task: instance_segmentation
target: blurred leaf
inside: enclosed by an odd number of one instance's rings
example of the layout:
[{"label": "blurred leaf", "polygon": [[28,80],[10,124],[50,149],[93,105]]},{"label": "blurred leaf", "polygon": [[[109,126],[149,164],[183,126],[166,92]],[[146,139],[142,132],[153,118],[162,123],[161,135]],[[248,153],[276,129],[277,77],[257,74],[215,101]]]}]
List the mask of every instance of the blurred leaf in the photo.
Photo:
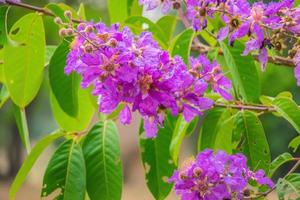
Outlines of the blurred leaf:
[{"label": "blurred leaf", "polygon": [[49,80],[52,91],[59,105],[63,111],[67,114],[72,117],[76,117],[78,114],[78,97],[79,79],[79,75],[74,72],[68,75],[65,74],[64,71],[66,64],[67,55],[69,51],[69,45],[68,41],[63,41],[56,50],[50,61],[49,66]]},{"label": "blurred leaf", "polygon": [[263,95],[259,97],[260,102],[264,105],[268,106],[272,106],[272,102],[274,98],[272,97],[267,96]]},{"label": "blurred leaf", "polygon": [[71,132],[73,131],[78,132],[86,130],[86,129],[89,125],[92,119],[95,109],[91,102],[90,98],[90,94],[89,90],[87,90],[79,89],[78,94],[79,107],[78,110],[78,116],[74,118],[66,114],[61,108],[58,103],[53,94],[51,95],[50,100],[51,105],[53,114],[55,119],[59,126],[63,129]]},{"label": "blurred leaf", "polygon": [[[201,129],[200,134],[198,140],[198,151],[202,151],[207,148],[215,149],[216,142],[217,140],[218,134],[223,126],[223,122],[231,116],[230,111],[226,109],[220,108],[215,108],[210,110],[209,110],[203,120]],[[230,137],[230,141],[231,143],[231,139]]]},{"label": "blurred leaf", "polygon": [[4,71],[5,81],[11,97],[14,103],[23,108],[31,102],[36,95],[40,87],[42,80],[45,61],[45,35],[42,17],[36,13],[31,13],[23,17],[13,25],[9,34],[10,40],[9,44],[4,46]]},{"label": "blurred leaf", "polygon": [[188,136],[192,134],[196,129],[199,121],[199,116],[195,117],[190,123],[189,121],[189,125],[186,131],[186,135]]},{"label": "blurred leaf", "polygon": [[9,98],[9,93],[5,85],[2,85],[0,91],[0,108],[2,107]]},{"label": "blurred leaf", "polygon": [[86,20],[86,15],[85,8],[83,3],[80,3],[79,10],[78,8],[77,14],[82,20]]},{"label": "blurred leaf", "polygon": [[268,142],[262,125],[259,119],[254,112],[248,111],[240,111],[237,115],[236,121],[237,125],[242,132],[243,138],[243,143],[241,143],[241,150],[246,156],[248,160],[248,164],[252,170],[263,169],[267,174],[268,172],[271,158],[270,157],[270,152]]},{"label": "blurred leaf", "polygon": [[176,16],[170,15],[166,15],[168,16],[164,16],[157,21],[156,24],[160,27],[162,31],[164,31],[167,40],[165,41],[169,44],[170,43],[173,37],[174,32],[176,27],[177,21],[177,20]]},{"label": "blurred leaf", "polygon": [[43,186],[41,194],[41,197],[46,197],[48,196],[58,189],[61,191],[56,195],[54,199],[59,200],[84,200],[85,195],[86,181],[86,172],[84,159],[81,147],[75,140],[70,139],[64,142],[55,152],[51,158],[48,164],[43,180]]},{"label": "blurred leaf", "polygon": [[175,166],[169,151],[170,146],[172,137],[172,134],[169,132],[175,128],[169,125],[174,123],[168,122],[169,118],[166,118],[164,128],[159,128],[158,134],[155,139],[148,139],[142,138],[143,132],[144,132],[143,127],[143,123],[141,123],[140,130],[140,149],[143,165],[145,170],[146,182],[149,189],[152,194],[156,200],[163,200],[168,195],[172,188],[172,185],[167,182],[169,178],[172,174]]},{"label": "blurred leaf", "polygon": [[261,89],[260,86],[260,81],[256,67],[254,63],[253,57],[249,55],[247,56],[242,56],[244,45],[238,41],[235,40],[234,47],[230,47],[224,42],[220,42],[220,45],[224,54],[227,65],[232,76],[233,82],[234,87],[237,93],[242,96],[243,100],[246,102],[255,102],[259,99]]},{"label": "blurred leaf", "polygon": [[87,172],[87,188],[88,194],[91,200],[121,200],[123,176],[122,173],[122,167],[119,142],[118,135],[118,131],[115,125],[112,121],[105,121],[103,122],[99,122],[90,130],[83,143],[83,148],[84,156],[86,164]]},{"label": "blurred leaf", "polygon": [[272,104],[278,113],[284,118],[295,128],[298,133],[300,133],[300,109],[296,103],[291,99],[287,97],[277,97],[273,100]]},{"label": "blurred leaf", "polygon": [[109,114],[106,118],[109,120],[113,120],[118,118],[119,114],[121,111],[125,106],[125,104],[121,103],[120,103],[114,111]]},{"label": "blurred leaf", "polygon": [[189,123],[185,121],[185,120],[182,115],[179,115],[179,117],[177,119],[175,127],[172,134],[172,138],[170,146],[170,151],[171,157],[172,157],[175,164],[176,165],[178,165],[178,158],[180,150],[180,147],[186,134],[186,131],[189,125]]},{"label": "blurred leaf", "polygon": [[124,22],[127,17],[127,9],[128,11],[127,4],[127,0],[108,0],[108,9],[110,18],[110,22],[111,24],[116,23]]},{"label": "blurred leaf", "polygon": [[188,64],[188,60],[190,55],[190,47],[192,43],[194,35],[194,31],[191,29],[187,29],[181,33],[174,38],[169,48],[169,52],[171,53],[171,56],[179,55],[183,59],[186,64]]},{"label": "blurred leaf", "polygon": [[293,160],[293,157],[290,153],[286,152],[282,154],[275,158],[271,163],[268,175],[268,177],[272,177],[275,172],[279,167],[288,162]]},{"label": "blurred leaf", "polygon": [[54,53],[57,48],[57,46],[51,45],[47,45],[46,48],[46,54],[45,59],[46,57],[45,61],[46,59],[46,65],[48,65]]},{"label": "blurred leaf", "polygon": [[27,152],[27,154],[29,154],[31,150],[30,141],[29,131],[28,129],[27,120],[26,116],[25,109],[22,109],[17,106],[18,105],[13,104],[14,115],[16,122],[19,134],[22,142]]},{"label": "blurred leaf", "polygon": [[234,125],[234,120],[233,116],[229,118],[222,122],[221,126],[217,134],[216,141],[215,139],[214,149],[215,151],[220,150],[222,150],[230,154],[232,153],[232,136]]},{"label": "blurred leaf", "polygon": [[289,143],[288,147],[293,149],[294,154],[295,153],[300,145],[300,136],[296,136],[298,137],[293,138],[291,142]]},{"label": "blurred leaf", "polygon": [[1,6],[0,9],[0,42],[0,82],[4,82],[3,73],[3,48],[7,41],[7,35],[6,22],[8,7],[6,6]]},{"label": "blurred leaf", "polygon": [[26,158],[16,176],[10,188],[9,193],[9,200],[14,200],[16,195],[16,194],[24,182],[36,161],[45,149],[55,140],[59,138],[65,136],[63,135],[67,134],[60,130],[46,136],[37,142],[30,153]]},{"label": "blurred leaf", "polygon": [[67,11],[71,11],[73,19],[74,18],[78,18],[77,12],[71,7],[65,4],[61,3],[48,3],[50,4],[46,5],[46,9],[48,9],[56,16],[61,18],[63,22],[68,22],[68,21],[64,15],[64,12]]},{"label": "blurred leaf", "polygon": [[138,3],[139,0],[127,0],[128,10],[128,16],[141,16],[143,11],[143,7],[139,5],[139,1]]},{"label": "blurred leaf", "polygon": [[284,97],[288,98],[293,99],[293,94],[291,92],[287,91],[282,91],[284,92],[280,92],[276,97],[280,98],[278,97]]},{"label": "blurred leaf", "polygon": [[206,30],[210,31],[212,33],[214,28],[211,22],[211,20],[208,20],[207,22],[207,26],[205,30],[199,32],[199,33],[204,40],[212,47],[216,46],[217,42],[217,40],[209,34]]},{"label": "blurred leaf", "polygon": [[168,41],[167,37],[164,32],[158,25],[154,23],[150,20],[144,17],[140,16],[133,16],[126,19],[125,24],[130,27],[135,34],[139,34],[144,31],[146,30],[151,32],[153,35],[153,36],[158,42],[162,47],[162,48],[166,48],[167,46],[167,41]]},{"label": "blurred leaf", "polygon": [[291,195],[297,197],[299,197],[300,195],[300,174],[298,173],[292,173],[287,176],[288,177],[282,178],[280,178],[277,183],[277,193],[280,200],[282,200],[287,199],[284,197]]}]

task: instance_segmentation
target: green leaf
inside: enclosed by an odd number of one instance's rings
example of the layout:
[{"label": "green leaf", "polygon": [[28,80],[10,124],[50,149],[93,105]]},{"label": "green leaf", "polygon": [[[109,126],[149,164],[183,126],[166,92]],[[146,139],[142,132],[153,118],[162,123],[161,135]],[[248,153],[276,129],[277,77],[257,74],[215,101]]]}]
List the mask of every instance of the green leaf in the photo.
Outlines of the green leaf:
[{"label": "green leaf", "polygon": [[2,85],[0,91],[0,108],[2,107],[9,98],[9,93],[6,86],[4,85]]},{"label": "green leaf", "polygon": [[14,112],[14,114],[17,126],[21,140],[27,152],[27,154],[29,154],[31,150],[30,139],[26,116],[25,109],[22,109],[17,106],[18,105],[13,104]]},{"label": "green leaf", "polygon": [[45,59],[46,57],[45,61],[46,59],[46,65],[48,65],[54,53],[57,48],[57,46],[51,45],[47,45],[46,48],[46,54]]},{"label": "green leaf", "polygon": [[60,130],[46,136],[36,143],[29,155],[26,158],[21,167],[12,184],[9,191],[9,200],[14,200],[16,195],[16,194],[24,182],[29,173],[36,161],[45,149],[55,140],[65,135],[65,133]]},{"label": "green leaf", "polygon": [[79,9],[78,9],[77,13],[80,18],[84,20],[86,20],[86,15],[85,8],[83,3],[80,3]]},{"label": "green leaf", "polygon": [[124,22],[124,21],[127,17],[127,9],[128,11],[127,4],[127,0],[108,0],[108,8],[110,20],[111,25],[113,23],[117,23]]},{"label": "green leaf", "polygon": [[282,178],[279,179],[277,183],[277,193],[280,200],[282,200],[286,199],[285,197],[290,195],[292,196],[299,197],[300,195],[300,174],[298,173],[291,173],[286,177],[282,179]]},{"label": "green leaf", "polygon": [[246,156],[248,160],[248,164],[253,170],[262,169],[267,173],[269,168],[270,162],[270,152],[268,142],[266,137],[264,131],[263,127],[259,119],[256,114],[250,111],[240,111],[237,115],[236,121],[238,128],[242,131],[243,141],[241,144],[241,150]]},{"label": "green leaf", "polygon": [[83,149],[87,172],[87,191],[89,196],[91,200],[119,200],[121,199],[123,178],[122,173],[122,167],[118,135],[118,131],[115,125],[112,121],[106,121],[102,122],[99,122],[90,130],[83,143]]},{"label": "green leaf", "polygon": [[168,42],[167,36],[166,36],[164,31],[156,24],[154,23],[150,20],[144,17],[140,16],[133,16],[126,19],[125,24],[130,27],[132,31],[136,34],[139,34],[144,31],[150,31],[153,35],[153,36],[158,42],[161,46],[163,48],[167,48],[168,44],[167,42]]},{"label": "green leaf", "polygon": [[3,48],[7,41],[7,30],[6,26],[7,16],[8,7],[6,6],[1,6],[0,9],[0,21],[3,23],[0,23],[0,82],[4,82],[3,67],[4,62],[3,59]]},{"label": "green leaf", "polygon": [[[231,116],[230,111],[226,109],[220,108],[215,108],[208,111],[208,112],[203,121],[200,133],[198,140],[198,151],[202,151],[207,148],[215,149],[217,139],[220,131],[223,126],[223,122]],[[231,138],[232,137],[228,138],[231,143]]]},{"label": "green leaf", "polygon": [[200,117],[198,116],[196,117],[190,122],[189,121],[189,125],[186,131],[186,136],[188,136],[192,134],[196,130],[199,120]]},{"label": "green leaf", "polygon": [[245,102],[255,102],[259,99],[261,89],[260,86],[260,81],[256,67],[252,56],[248,55],[249,56],[242,56],[244,45],[238,41],[235,40],[234,47],[229,47],[225,42],[220,42],[220,45],[224,54],[224,56],[230,72],[232,76],[233,82],[234,87],[238,94],[242,97]]},{"label": "green leaf", "polygon": [[172,188],[172,185],[167,182],[168,178],[170,178],[175,168],[175,166],[169,151],[170,146],[172,138],[172,134],[170,134],[170,130],[173,130],[174,127],[171,127],[172,122],[168,122],[168,117],[165,121],[165,125],[164,128],[159,128],[158,134],[155,139],[148,139],[142,138],[143,132],[144,132],[142,123],[141,122],[140,135],[140,139],[139,141],[142,160],[145,171],[146,181],[148,187],[150,191],[156,200],[163,200],[168,195]]},{"label": "green leaf", "polygon": [[46,7],[46,9],[48,9],[56,16],[61,18],[63,22],[68,22],[68,21],[64,15],[64,12],[67,11],[71,11],[72,15],[72,17],[76,19],[77,18],[78,18],[77,12],[71,7],[65,4],[61,3],[49,3]]},{"label": "green leaf", "polygon": [[298,133],[300,133],[300,109],[295,102],[291,99],[287,97],[277,97],[273,100],[272,104],[278,113],[284,118],[295,128]]},{"label": "green leaf", "polygon": [[214,149],[215,151],[220,150],[222,150],[230,154],[232,153],[233,146],[232,148],[232,135],[234,127],[234,120],[233,116],[223,122],[217,134],[216,141],[215,139]]},{"label": "green leaf", "polygon": [[66,61],[67,55],[69,51],[69,44],[67,41],[63,41],[60,45],[56,50],[50,61],[49,66],[49,80],[52,91],[59,105],[63,111],[67,114],[72,117],[76,117],[78,113],[78,96],[79,80],[79,75],[74,72],[68,75],[64,74],[64,69],[66,65]]},{"label": "green leaf", "polygon": [[169,52],[171,53],[171,57],[172,56],[178,55],[181,56],[185,63],[188,64],[188,60],[190,55],[190,47],[192,43],[194,35],[194,31],[191,29],[187,29],[178,35],[173,39],[171,44],[169,48]]},{"label": "green leaf", "polygon": [[166,36],[167,42],[168,44],[171,41],[176,27],[177,21],[177,20],[176,16],[170,15],[166,15],[168,16],[164,16],[157,21],[156,23],[164,32]]},{"label": "green leaf", "polygon": [[300,136],[298,136],[294,138],[293,139],[289,144],[289,148],[292,148],[294,153],[295,153],[300,145]]},{"label": "green leaf", "polygon": [[293,160],[293,156],[289,153],[286,152],[280,155],[271,162],[273,163],[271,163],[268,175],[270,177],[272,177],[275,172],[279,167],[288,162]]},{"label": "green leaf", "polygon": [[188,127],[189,127],[189,123],[185,121],[185,120],[182,115],[178,115],[180,116],[177,118],[176,124],[172,135],[172,138],[170,146],[170,151],[171,157],[172,157],[175,164],[176,165],[178,165],[178,158],[180,150],[180,147],[182,143]]},{"label": "green leaf", "polygon": [[92,119],[95,109],[92,103],[91,102],[90,95],[90,91],[88,90],[79,89],[78,94],[79,105],[77,118],[71,117],[64,112],[59,105],[53,94],[51,95],[50,100],[51,105],[53,114],[58,125],[63,129],[71,132],[73,131],[78,132],[86,130],[86,129],[89,125]]},{"label": "green leaf", "polygon": [[54,199],[59,200],[84,200],[85,196],[86,180],[86,172],[84,159],[81,147],[76,140],[71,139],[64,142],[55,152],[51,158],[48,164],[43,180],[43,186],[41,194],[41,197],[46,197],[48,196],[57,190],[60,190]]},{"label": "green leaf", "polygon": [[141,16],[143,11],[143,7],[141,5],[140,6],[138,1],[140,0],[127,0],[128,10],[128,16]]},{"label": "green leaf", "polygon": [[33,13],[26,15],[14,24],[9,33],[10,43],[4,46],[4,75],[7,88],[14,103],[23,108],[31,102],[36,95],[40,87],[42,80],[45,61],[45,35],[42,17],[36,13]]}]

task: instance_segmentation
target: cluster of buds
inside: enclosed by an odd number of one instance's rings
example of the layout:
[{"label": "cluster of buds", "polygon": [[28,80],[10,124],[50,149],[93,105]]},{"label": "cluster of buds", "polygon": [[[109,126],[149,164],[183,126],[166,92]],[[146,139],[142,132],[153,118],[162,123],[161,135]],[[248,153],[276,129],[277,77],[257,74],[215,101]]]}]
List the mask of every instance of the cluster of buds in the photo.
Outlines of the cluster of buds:
[{"label": "cluster of buds", "polygon": [[64,12],[65,20],[66,18],[67,22],[63,22],[63,21],[60,17],[56,17],[54,18],[54,22],[61,27],[59,31],[59,35],[62,37],[69,37],[74,36],[74,29],[72,21],[72,12],[67,10],[67,11]]}]

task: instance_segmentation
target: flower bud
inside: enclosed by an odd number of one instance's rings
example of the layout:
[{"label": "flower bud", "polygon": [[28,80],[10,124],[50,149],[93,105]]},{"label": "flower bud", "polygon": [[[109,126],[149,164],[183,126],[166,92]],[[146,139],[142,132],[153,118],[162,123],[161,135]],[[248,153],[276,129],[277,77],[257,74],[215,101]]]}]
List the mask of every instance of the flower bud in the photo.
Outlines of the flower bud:
[{"label": "flower bud", "polygon": [[173,4],[173,8],[177,10],[180,9],[181,5],[180,2],[174,2]]},{"label": "flower bud", "polygon": [[72,19],[72,15],[71,11],[68,10],[64,12],[64,16],[68,19]]},{"label": "flower bud", "polygon": [[186,172],[180,172],[179,175],[180,180],[186,180],[188,178]]},{"label": "flower bud", "polygon": [[90,33],[94,31],[94,27],[92,25],[88,25],[87,27],[86,25],[85,31],[88,33]]},{"label": "flower bud", "polygon": [[108,46],[115,47],[116,47],[117,43],[117,40],[115,38],[111,38],[108,43],[110,45]]},{"label": "flower bud", "polygon": [[75,33],[74,32],[72,28],[67,28],[66,30],[66,34],[67,36],[71,36]]},{"label": "flower bud", "polygon": [[93,50],[93,46],[90,44],[88,44],[84,46],[84,51],[87,53],[91,53]]},{"label": "flower bud", "polygon": [[59,35],[62,37],[66,37],[67,36],[67,32],[65,28],[61,28],[59,31]]},{"label": "flower bud", "polygon": [[195,167],[193,170],[193,177],[196,178],[200,177],[202,173],[202,169],[199,167]]},{"label": "flower bud", "polygon": [[86,28],[86,24],[85,23],[82,23],[78,24],[78,28],[77,26],[78,30],[84,30]]},{"label": "flower bud", "polygon": [[60,25],[63,24],[62,19],[59,17],[55,17],[54,22],[55,23]]}]

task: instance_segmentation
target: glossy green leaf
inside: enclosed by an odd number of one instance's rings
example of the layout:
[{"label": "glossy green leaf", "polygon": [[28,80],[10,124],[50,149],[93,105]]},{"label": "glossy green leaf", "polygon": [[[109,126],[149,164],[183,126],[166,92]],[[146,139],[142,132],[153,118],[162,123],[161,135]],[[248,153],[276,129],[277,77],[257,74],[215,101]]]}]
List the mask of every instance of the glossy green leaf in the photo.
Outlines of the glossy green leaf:
[{"label": "glossy green leaf", "polygon": [[172,138],[170,146],[170,153],[175,165],[178,165],[178,158],[180,150],[180,147],[186,134],[187,129],[189,125],[189,123],[185,121],[184,117],[181,114],[177,119],[175,127],[173,131]]},{"label": "glossy green leaf", "polygon": [[[215,108],[208,111],[208,112],[204,119],[202,123],[200,134],[198,140],[198,151],[202,151],[207,148],[209,148],[214,149],[216,144],[217,138],[224,121],[231,117],[230,111],[222,108]],[[231,139],[230,137],[230,141],[231,143]]]},{"label": "glossy green leaf", "polygon": [[298,148],[300,145],[300,136],[298,136],[294,138],[293,139],[289,144],[289,148],[292,148],[294,153],[295,152],[296,152]]},{"label": "glossy green leaf", "polygon": [[127,0],[108,0],[108,8],[110,20],[111,25],[113,23],[117,23],[124,22],[128,15],[127,14],[128,7],[127,9]]},{"label": "glossy green leaf", "polygon": [[54,199],[59,200],[84,200],[85,196],[86,182],[86,174],[85,163],[81,147],[76,140],[70,139],[61,144],[55,152],[51,158],[48,164],[43,180],[43,186],[41,194],[42,197],[46,197],[50,195],[57,190],[59,190],[59,193],[54,193],[56,194]]},{"label": "glossy green leaf", "polygon": [[166,48],[167,46],[167,40],[168,42],[167,36],[166,36],[164,31],[156,24],[154,23],[150,20],[144,17],[140,16],[133,16],[126,19],[125,24],[130,27],[132,31],[136,34],[139,34],[144,31],[150,31],[153,35],[153,36],[158,42],[161,46],[162,48]]},{"label": "glossy green leaf", "polygon": [[242,56],[244,46],[240,41],[235,41],[234,47],[230,47],[224,42],[220,42],[220,45],[224,54],[224,56],[230,72],[232,76],[233,82],[234,87],[238,94],[242,97],[245,102],[253,102],[257,101],[260,95],[261,88],[260,87],[260,81],[256,67],[252,56],[248,55],[249,56]]},{"label": "glossy green leaf", "polygon": [[4,62],[4,72],[5,82],[13,102],[22,108],[28,105],[36,95],[40,87],[42,80],[45,61],[45,35],[42,17],[38,14],[32,13],[27,15],[26,15],[14,24],[9,33],[10,40],[9,44],[5,45],[3,54]]},{"label": "glossy green leaf", "polygon": [[31,150],[30,139],[26,116],[25,109],[22,109],[17,106],[18,105],[13,104],[14,112],[14,114],[17,126],[21,140],[27,152],[27,154],[29,154]]},{"label": "glossy green leaf", "polygon": [[122,163],[121,163],[118,131],[115,125],[112,121],[105,121],[103,122],[99,122],[90,130],[88,134],[85,138],[83,144],[83,149],[87,172],[87,191],[89,196],[91,200],[121,200],[123,178],[122,171]]},{"label": "glossy green leaf", "polygon": [[181,33],[174,38],[169,49],[170,54],[171,52],[171,56],[179,55],[183,59],[186,64],[188,64],[188,60],[190,55],[190,49],[193,39],[194,35],[194,31],[191,29],[187,29]]},{"label": "glossy green leaf", "polygon": [[177,20],[176,16],[170,15],[166,15],[168,16],[164,16],[157,21],[156,23],[164,32],[166,36],[167,42],[168,44],[171,41],[176,27],[177,21]]},{"label": "glossy green leaf", "polygon": [[295,128],[298,133],[300,133],[300,109],[295,102],[291,99],[287,97],[276,97],[275,100],[273,100],[272,104],[278,113],[284,118]]},{"label": "glossy green leaf", "polygon": [[17,193],[27,177],[29,173],[36,161],[45,149],[55,140],[59,138],[65,136],[63,135],[67,134],[62,131],[60,130],[46,136],[36,143],[29,155],[26,158],[21,167],[12,184],[9,191],[9,200],[14,200]]},{"label": "glossy green leaf", "polygon": [[242,132],[242,137],[241,150],[246,156],[248,160],[248,164],[253,170],[262,169],[267,173],[268,173],[270,162],[270,152],[268,142],[262,125],[259,119],[254,112],[248,111],[240,111],[237,115],[236,121],[237,125]]},{"label": "glossy green leaf", "polygon": [[5,85],[2,85],[0,89],[0,108],[2,107],[9,98],[9,93]]},{"label": "glossy green leaf", "polygon": [[221,125],[221,126],[217,134],[217,136],[215,140],[214,149],[215,151],[220,150],[222,150],[230,154],[232,153],[233,146],[232,148],[232,134],[234,127],[234,118],[232,117],[227,118],[229,119],[225,119]]},{"label": "glossy green leaf", "polygon": [[289,153],[286,152],[282,154],[275,158],[271,163],[268,175],[270,177],[274,176],[273,175],[279,167],[288,162],[293,160],[293,156]]},{"label": "glossy green leaf", "polygon": [[299,197],[300,195],[300,173],[291,173],[286,177],[284,178],[280,178],[277,183],[277,192],[279,199],[279,200],[283,200],[290,195],[295,197]]},{"label": "glossy green leaf", "polygon": [[78,94],[79,105],[77,117],[71,117],[64,112],[59,105],[53,94],[51,95],[50,100],[52,111],[55,119],[59,126],[63,129],[71,132],[74,131],[84,131],[89,125],[92,119],[95,109],[91,102],[90,97],[90,91],[88,90],[79,89]]},{"label": "glossy green leaf", "polygon": [[64,69],[66,65],[66,61],[67,55],[69,51],[69,44],[66,40],[60,44],[60,45],[55,51],[49,64],[49,80],[52,91],[59,105],[63,111],[67,114],[72,117],[76,117],[78,113],[78,97],[79,79],[79,75],[74,72],[68,75],[64,74]]},{"label": "glossy green leaf", "polygon": [[154,139],[147,139],[143,138],[144,132],[141,123],[140,134],[140,148],[143,165],[145,170],[146,182],[149,189],[152,194],[156,200],[163,200],[168,195],[172,188],[172,185],[167,182],[168,178],[172,175],[175,166],[169,151],[170,146],[172,138],[172,135],[170,131],[175,128],[169,125],[174,124],[167,120],[171,119],[167,118],[165,122],[164,128],[159,129],[157,137]]},{"label": "glossy green leaf", "polygon": [[141,5],[140,6],[138,1],[140,0],[127,0],[128,10],[128,16],[141,16],[143,11],[143,7]]}]

